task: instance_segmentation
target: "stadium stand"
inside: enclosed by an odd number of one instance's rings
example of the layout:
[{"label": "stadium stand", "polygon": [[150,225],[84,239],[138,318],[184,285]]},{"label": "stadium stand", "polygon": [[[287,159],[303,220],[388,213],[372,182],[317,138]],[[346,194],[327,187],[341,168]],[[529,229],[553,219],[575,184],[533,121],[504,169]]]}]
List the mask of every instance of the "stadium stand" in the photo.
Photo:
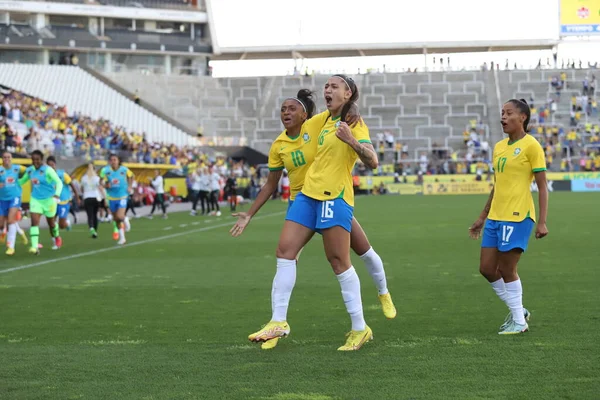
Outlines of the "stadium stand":
[{"label": "stadium stand", "polygon": [[130,132],[139,132],[145,135],[148,141],[155,142],[171,143],[181,146],[195,143],[195,138],[141,107],[103,82],[97,79],[82,69],[74,66],[52,66],[34,65],[0,64],[0,84],[42,99],[51,103],[65,105],[69,111],[80,113],[96,120],[103,119],[110,120],[114,125],[123,127]]},{"label": "stadium stand", "polygon": [[125,161],[153,164],[178,164],[184,159],[193,160],[215,154],[210,149],[191,146],[177,146],[173,144],[149,141],[141,133],[128,131],[105,120],[98,120],[76,113],[68,115],[66,107],[56,105],[2,86],[0,93],[0,148],[19,154],[26,154],[38,149],[48,155],[52,154],[64,160],[72,159],[76,166],[85,161],[105,159],[109,152],[116,153]]},{"label": "stadium stand", "polygon": [[84,4],[101,5],[125,7],[150,8],[169,9],[204,9],[204,2],[201,0],[54,0],[52,2],[78,4]]},{"label": "stadium stand", "polygon": [[583,171],[600,170],[600,120],[598,104],[596,71],[584,69],[564,69],[562,70],[540,70],[502,71],[498,73],[499,83],[503,98],[523,98],[529,102],[532,107],[532,124],[530,133],[536,136],[545,149],[549,168],[556,171]]},{"label": "stadium stand", "polygon": [[[484,139],[489,140],[489,129],[487,125],[487,105],[485,85],[479,72],[432,72],[417,74],[384,74],[362,75],[357,77],[361,93],[361,112],[373,135],[389,131],[405,149],[410,148],[409,158],[418,158],[421,152],[430,152],[435,148],[454,152],[464,145],[464,131],[475,128],[482,133]],[[205,135],[247,137],[257,149],[265,152],[273,139],[282,129],[277,108],[286,97],[294,96],[300,88],[309,88],[317,92],[318,108],[324,109],[321,92],[328,75],[258,78],[238,78],[216,79],[205,77],[142,75],[134,73],[109,74],[110,79],[132,91],[138,91],[141,97],[190,128],[200,123]],[[385,152],[396,152],[393,146]]]}]

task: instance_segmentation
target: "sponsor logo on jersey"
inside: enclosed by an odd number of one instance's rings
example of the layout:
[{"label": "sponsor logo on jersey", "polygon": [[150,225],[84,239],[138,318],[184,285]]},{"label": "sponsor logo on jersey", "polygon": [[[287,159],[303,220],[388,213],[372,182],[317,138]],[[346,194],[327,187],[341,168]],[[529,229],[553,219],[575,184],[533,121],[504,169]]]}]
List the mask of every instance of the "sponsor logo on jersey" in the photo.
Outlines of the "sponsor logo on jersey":
[{"label": "sponsor logo on jersey", "polygon": [[111,180],[111,184],[114,185],[119,185],[120,181],[119,179],[115,178]]},{"label": "sponsor logo on jersey", "polygon": [[13,177],[7,177],[6,179],[6,183],[9,184],[14,184],[15,182],[15,178]]},{"label": "sponsor logo on jersey", "polygon": [[40,181],[36,178],[32,178],[34,179],[31,179],[32,184],[35,185],[39,185],[40,183]]}]

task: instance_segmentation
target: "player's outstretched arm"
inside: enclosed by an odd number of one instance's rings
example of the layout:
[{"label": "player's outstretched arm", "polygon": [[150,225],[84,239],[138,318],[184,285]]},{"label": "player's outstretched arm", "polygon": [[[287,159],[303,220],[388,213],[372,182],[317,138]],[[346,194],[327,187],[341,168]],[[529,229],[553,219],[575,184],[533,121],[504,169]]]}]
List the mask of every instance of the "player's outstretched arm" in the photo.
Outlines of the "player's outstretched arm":
[{"label": "player's outstretched arm", "polygon": [[494,194],[494,190],[493,188],[484,208],[479,217],[472,225],[469,229],[469,234],[471,238],[476,240],[480,238],[481,234],[481,230],[482,230],[490,210]]},{"label": "player's outstretched arm", "polygon": [[360,159],[368,168],[375,169],[378,167],[378,160],[377,155],[371,143],[361,143],[354,137],[350,128],[345,122],[342,122],[337,129],[336,136],[351,147],[357,154]]},{"label": "player's outstretched arm", "polygon": [[535,180],[538,187],[539,205],[539,215],[537,223],[535,235],[536,239],[540,239],[544,237],[548,234],[548,230],[546,224],[548,209],[548,200],[549,196],[548,194],[546,173],[545,171],[542,171],[534,173]]},{"label": "player's outstretched arm", "polygon": [[48,168],[46,174],[46,178],[48,183],[54,183],[55,185],[55,192],[54,196],[55,198],[59,198],[63,188],[63,183],[53,168]]},{"label": "player's outstretched arm", "polygon": [[270,198],[277,188],[280,179],[282,175],[283,170],[279,170],[275,171],[270,171],[266,183],[261,189],[256,199],[251,206],[248,212],[233,213],[232,216],[239,218],[235,225],[231,228],[230,233],[233,237],[240,236],[249,223],[251,219]]}]

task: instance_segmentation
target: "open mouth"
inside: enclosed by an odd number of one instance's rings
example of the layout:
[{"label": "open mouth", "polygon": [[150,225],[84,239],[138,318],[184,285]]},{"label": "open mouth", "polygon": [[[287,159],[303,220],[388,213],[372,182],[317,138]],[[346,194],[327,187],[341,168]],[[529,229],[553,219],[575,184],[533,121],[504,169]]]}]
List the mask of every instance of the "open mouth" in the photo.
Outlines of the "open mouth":
[{"label": "open mouth", "polygon": [[328,108],[331,105],[332,101],[332,97],[326,95],[325,98],[326,104]]},{"label": "open mouth", "polygon": [[291,117],[284,117],[283,119],[283,123],[286,124],[287,124],[291,123],[292,119]]},{"label": "open mouth", "polygon": [[505,128],[506,128],[507,124],[506,122],[501,122],[502,127]]}]

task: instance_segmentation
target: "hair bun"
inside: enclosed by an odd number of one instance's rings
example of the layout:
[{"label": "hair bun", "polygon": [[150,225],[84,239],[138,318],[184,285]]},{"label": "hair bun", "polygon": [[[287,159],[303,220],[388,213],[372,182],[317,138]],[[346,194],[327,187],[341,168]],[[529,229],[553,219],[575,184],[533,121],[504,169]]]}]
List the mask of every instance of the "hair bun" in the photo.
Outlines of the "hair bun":
[{"label": "hair bun", "polygon": [[308,89],[300,89],[297,93],[297,98],[304,100],[305,99],[311,99],[313,94],[313,92]]}]

